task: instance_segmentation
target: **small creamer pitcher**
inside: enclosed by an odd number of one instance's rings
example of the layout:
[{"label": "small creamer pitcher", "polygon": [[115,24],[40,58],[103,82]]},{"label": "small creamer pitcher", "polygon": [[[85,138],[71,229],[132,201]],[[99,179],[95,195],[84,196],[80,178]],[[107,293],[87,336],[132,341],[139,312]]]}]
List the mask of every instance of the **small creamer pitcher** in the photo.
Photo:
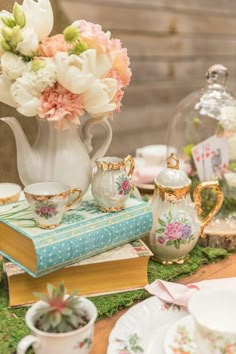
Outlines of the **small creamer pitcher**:
[{"label": "small creamer pitcher", "polygon": [[[204,236],[204,229],[221,207],[223,200],[223,194],[219,185],[218,181],[213,181],[200,183],[193,192],[194,204],[191,200],[190,191],[191,181],[183,170],[179,170],[179,161],[175,155],[171,154],[167,160],[167,167],[160,172],[155,181],[155,192],[152,203],[153,213],[153,226],[150,234],[147,240],[149,246],[154,254],[154,259],[164,264],[178,263],[182,263],[188,258],[188,254],[196,244],[200,236]],[[211,188],[217,193],[217,201],[215,206],[205,219],[200,218],[202,211],[201,191],[206,188]]]},{"label": "small creamer pitcher", "polygon": [[105,212],[117,212],[125,208],[126,202],[131,192],[131,179],[134,169],[135,164],[133,158],[129,155],[124,159],[116,157],[105,157],[97,160],[96,163],[97,167],[97,171],[93,179],[92,184],[92,193],[94,198],[98,205],[99,209]]}]

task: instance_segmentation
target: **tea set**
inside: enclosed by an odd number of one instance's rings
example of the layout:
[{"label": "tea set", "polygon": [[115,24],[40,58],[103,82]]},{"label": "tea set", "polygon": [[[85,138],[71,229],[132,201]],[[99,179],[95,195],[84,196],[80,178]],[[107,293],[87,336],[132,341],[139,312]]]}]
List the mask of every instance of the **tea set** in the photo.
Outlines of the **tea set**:
[{"label": "tea set", "polygon": [[[190,195],[191,181],[183,170],[179,167],[180,161],[172,152],[166,161],[166,167],[161,170],[154,181],[155,189],[151,204],[153,213],[153,225],[150,234],[146,236],[145,241],[153,253],[153,259],[163,264],[182,263],[188,258],[189,253],[196,244],[200,236],[204,237],[204,229],[221,207],[223,200],[223,193],[217,181],[201,182],[193,192],[193,202]],[[189,354],[205,354],[236,353],[236,327],[234,319],[236,315],[235,304],[236,292],[223,289],[210,289],[197,291],[190,299],[188,305],[189,314],[175,322],[168,329],[164,338],[165,354],[182,353],[175,346],[181,344]],[[100,210],[104,212],[118,212],[126,207],[126,202],[130,196],[133,188],[131,179],[135,168],[135,160],[129,155],[124,159],[116,157],[105,157],[96,160],[96,170],[91,185],[91,192]],[[65,212],[72,207],[80,204],[83,193],[80,188],[71,188],[63,183],[55,182],[41,182],[28,185],[24,189],[24,194],[30,206],[38,227],[50,229],[59,225]],[[201,193],[206,187],[215,190],[217,198],[216,204],[206,218],[202,218],[202,200]],[[17,199],[22,188],[8,184],[13,196],[12,202]]]}]

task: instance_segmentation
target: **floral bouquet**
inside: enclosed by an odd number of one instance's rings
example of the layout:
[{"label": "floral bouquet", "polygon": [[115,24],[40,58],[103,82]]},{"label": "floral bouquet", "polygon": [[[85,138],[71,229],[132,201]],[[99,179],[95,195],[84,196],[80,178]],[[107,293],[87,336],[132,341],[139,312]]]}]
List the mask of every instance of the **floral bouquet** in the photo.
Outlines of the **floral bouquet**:
[{"label": "floral bouquet", "polygon": [[95,118],[112,117],[114,111],[119,112],[123,95],[123,89],[129,85],[131,74],[127,50],[123,48],[119,39],[110,38],[110,32],[104,32],[100,26],[83,20],[78,20],[64,30],[63,34],[59,34],[49,37],[53,24],[53,13],[49,0],[24,0],[22,6],[15,2],[12,13],[5,11],[0,11],[0,59],[1,63],[0,84],[0,101],[15,108],[20,113],[25,116],[35,116],[55,122],[58,128],[64,129],[68,126],[68,122],[73,122],[77,127],[80,123],[80,118],[86,113]]}]

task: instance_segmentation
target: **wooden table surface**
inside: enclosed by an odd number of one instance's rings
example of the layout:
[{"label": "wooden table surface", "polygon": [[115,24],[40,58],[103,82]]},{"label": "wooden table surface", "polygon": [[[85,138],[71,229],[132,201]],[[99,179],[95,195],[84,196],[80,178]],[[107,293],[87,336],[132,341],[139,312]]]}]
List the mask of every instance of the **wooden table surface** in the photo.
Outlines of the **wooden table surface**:
[{"label": "wooden table surface", "polygon": [[[187,284],[192,282],[196,282],[202,280],[232,277],[236,276],[236,254],[233,255],[223,260],[213,264],[206,265],[200,268],[197,273],[182,279],[178,282],[183,284]],[[106,354],[106,352],[109,335],[116,322],[119,318],[122,315],[128,310],[126,309],[120,311],[111,317],[102,320],[97,322],[95,326],[95,335],[94,342],[91,354]]]}]

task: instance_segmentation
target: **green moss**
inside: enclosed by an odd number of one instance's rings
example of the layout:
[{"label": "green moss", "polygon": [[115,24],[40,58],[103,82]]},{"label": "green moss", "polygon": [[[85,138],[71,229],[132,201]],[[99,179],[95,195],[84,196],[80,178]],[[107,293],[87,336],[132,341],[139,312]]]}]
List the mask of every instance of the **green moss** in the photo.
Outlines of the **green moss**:
[{"label": "green moss", "polygon": [[[19,308],[11,309],[7,307],[8,300],[7,295],[7,287],[5,278],[3,277],[0,286],[0,354],[11,354],[15,353],[17,344],[20,340],[23,337],[29,333],[24,321],[24,318],[27,308]],[[183,265],[162,265],[150,260],[148,267],[148,274],[149,282],[151,282],[158,278],[169,281],[173,281],[182,277],[192,274],[198,270],[201,265],[217,261],[229,255],[230,253],[223,249],[201,248],[203,247],[196,246],[194,250],[191,252],[190,257]],[[108,317],[115,313],[121,309],[129,306],[136,302],[145,299],[151,295],[145,290],[140,290],[132,291],[116,294],[90,298],[98,308],[99,319]],[[33,353],[30,349],[27,354]]]}]

